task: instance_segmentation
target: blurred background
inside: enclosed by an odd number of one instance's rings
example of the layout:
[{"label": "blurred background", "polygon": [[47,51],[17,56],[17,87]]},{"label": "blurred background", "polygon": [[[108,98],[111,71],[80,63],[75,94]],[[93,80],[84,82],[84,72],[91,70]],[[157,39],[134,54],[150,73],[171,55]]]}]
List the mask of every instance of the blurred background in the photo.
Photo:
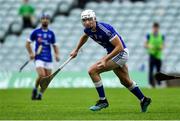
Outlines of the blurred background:
[{"label": "blurred background", "polygon": [[[147,51],[144,47],[144,43],[146,39],[146,35],[152,31],[152,24],[157,21],[160,25],[160,30],[165,36],[165,47],[163,51],[163,59],[162,72],[176,74],[180,73],[180,40],[179,42],[180,34],[180,0],[28,0],[0,0],[0,88],[28,88],[34,85],[36,76],[35,67],[33,62],[27,65],[21,73],[18,72],[20,67],[29,57],[25,47],[25,43],[30,34],[35,28],[40,26],[40,22],[39,19],[41,14],[45,12],[49,14],[51,18],[50,28],[55,32],[57,42],[60,48],[60,62],[54,62],[54,71],[68,58],[69,54],[76,45],[80,37],[83,33],[83,27],[80,18],[80,13],[85,9],[91,9],[96,12],[97,20],[111,24],[120,34],[123,38],[130,52],[130,55],[128,65],[131,77],[142,87],[149,87],[148,80],[148,56]],[[94,87],[87,73],[87,69],[94,63],[104,55],[106,54],[104,49],[90,39],[89,39],[76,59],[72,60],[57,76],[50,85],[50,87]],[[122,87],[118,80],[112,72],[103,74],[103,81],[106,87]],[[25,1],[32,6],[32,15],[30,16],[31,24],[26,26],[23,19],[23,13],[20,12],[20,7]],[[163,87],[170,86],[176,86],[180,85],[178,81],[163,83]]]}]

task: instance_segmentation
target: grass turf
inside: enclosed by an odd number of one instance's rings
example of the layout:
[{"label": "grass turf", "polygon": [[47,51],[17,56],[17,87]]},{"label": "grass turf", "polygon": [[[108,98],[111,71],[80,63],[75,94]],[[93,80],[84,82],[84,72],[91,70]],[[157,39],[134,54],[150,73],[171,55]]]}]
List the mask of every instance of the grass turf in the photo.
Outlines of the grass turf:
[{"label": "grass turf", "polygon": [[97,98],[96,90],[92,88],[63,88],[59,89],[48,89],[45,93],[42,101],[30,101],[31,93],[31,89],[14,89],[0,90],[0,119],[14,119],[23,120],[27,119],[30,120],[34,119],[39,120],[67,120],[65,119],[74,120],[82,120],[80,119],[89,120],[104,120],[102,119],[108,120],[112,119],[121,120],[127,119],[128,120],[150,120],[155,119],[160,120],[164,120],[168,119],[169,120],[174,119],[172,120],[180,119],[180,114],[179,116],[180,108],[180,88],[151,89],[143,89],[144,93],[152,98],[152,103],[149,108],[147,113],[140,113],[140,107],[139,102],[127,89],[111,88],[106,88],[106,95],[110,104],[111,105],[107,108],[98,112],[93,112],[89,110],[89,106],[94,105]]}]

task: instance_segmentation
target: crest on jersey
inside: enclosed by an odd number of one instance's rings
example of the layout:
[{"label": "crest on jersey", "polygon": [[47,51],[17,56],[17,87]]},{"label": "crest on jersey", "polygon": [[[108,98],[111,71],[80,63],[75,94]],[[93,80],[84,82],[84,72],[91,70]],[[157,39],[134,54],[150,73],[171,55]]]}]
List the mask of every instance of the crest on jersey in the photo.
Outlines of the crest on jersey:
[{"label": "crest on jersey", "polygon": [[45,32],[43,35],[43,38],[47,38],[47,34]]},{"label": "crest on jersey", "polygon": [[48,38],[50,38],[51,40],[52,36],[53,35],[48,34]]}]

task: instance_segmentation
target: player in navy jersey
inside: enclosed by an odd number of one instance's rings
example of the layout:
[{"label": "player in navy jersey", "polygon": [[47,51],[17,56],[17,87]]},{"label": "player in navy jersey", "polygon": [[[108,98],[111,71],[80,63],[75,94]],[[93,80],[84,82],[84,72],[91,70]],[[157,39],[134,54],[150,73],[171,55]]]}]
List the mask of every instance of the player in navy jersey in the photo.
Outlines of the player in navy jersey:
[{"label": "player in navy jersey", "polygon": [[[43,14],[41,17],[41,27],[36,29],[31,33],[30,37],[27,41],[26,43],[26,47],[28,51],[30,59],[35,61],[36,70],[38,74],[38,76],[36,80],[35,87],[32,92],[32,100],[41,100],[42,98],[43,90],[42,92],[41,88],[38,94],[38,89],[41,77],[47,76],[51,74],[53,65],[52,61],[51,46],[51,44],[54,50],[54,53],[56,61],[59,61],[59,51],[58,47],[56,43],[55,36],[54,32],[48,28],[49,20],[50,19],[48,15],[47,14]],[[31,44],[33,42],[35,42],[35,52],[32,51]]]},{"label": "player in navy jersey", "polygon": [[89,37],[102,46],[107,50],[107,55],[103,57],[97,62],[93,65],[90,68],[88,72],[96,88],[97,92],[99,96],[99,99],[95,105],[90,107],[90,110],[95,111],[96,111],[100,110],[109,106],[104,90],[100,75],[103,72],[109,71],[113,70],[113,71],[117,76],[120,80],[122,84],[132,92],[140,101],[141,108],[141,112],[146,112],[147,108],[151,102],[150,98],[144,96],[144,95],[140,90],[136,83],[129,78],[128,69],[126,64],[129,55],[128,50],[122,38],[111,25],[101,22],[96,21],[95,11],[91,10],[86,10],[81,13],[81,18],[84,28],[85,26],[84,33],[81,37],[77,46],[70,54],[70,56],[75,57],[76,57],[80,48],[85,44]]}]

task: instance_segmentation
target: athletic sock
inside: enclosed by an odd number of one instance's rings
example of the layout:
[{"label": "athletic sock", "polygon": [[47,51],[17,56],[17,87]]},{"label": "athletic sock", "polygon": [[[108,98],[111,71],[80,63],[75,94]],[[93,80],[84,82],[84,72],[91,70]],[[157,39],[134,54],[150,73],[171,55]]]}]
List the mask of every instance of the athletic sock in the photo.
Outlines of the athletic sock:
[{"label": "athletic sock", "polygon": [[128,89],[141,101],[143,101],[144,97],[143,93],[141,91],[135,82],[133,82],[132,87],[131,85]]},{"label": "athletic sock", "polygon": [[36,87],[32,90],[35,92],[37,92],[37,88]]},{"label": "athletic sock", "polygon": [[39,95],[41,98],[43,93],[41,92],[40,91],[38,95]]},{"label": "athletic sock", "polygon": [[103,85],[101,80],[97,82],[94,82],[94,84],[98,93],[100,100],[105,100],[106,99],[105,96]]}]

